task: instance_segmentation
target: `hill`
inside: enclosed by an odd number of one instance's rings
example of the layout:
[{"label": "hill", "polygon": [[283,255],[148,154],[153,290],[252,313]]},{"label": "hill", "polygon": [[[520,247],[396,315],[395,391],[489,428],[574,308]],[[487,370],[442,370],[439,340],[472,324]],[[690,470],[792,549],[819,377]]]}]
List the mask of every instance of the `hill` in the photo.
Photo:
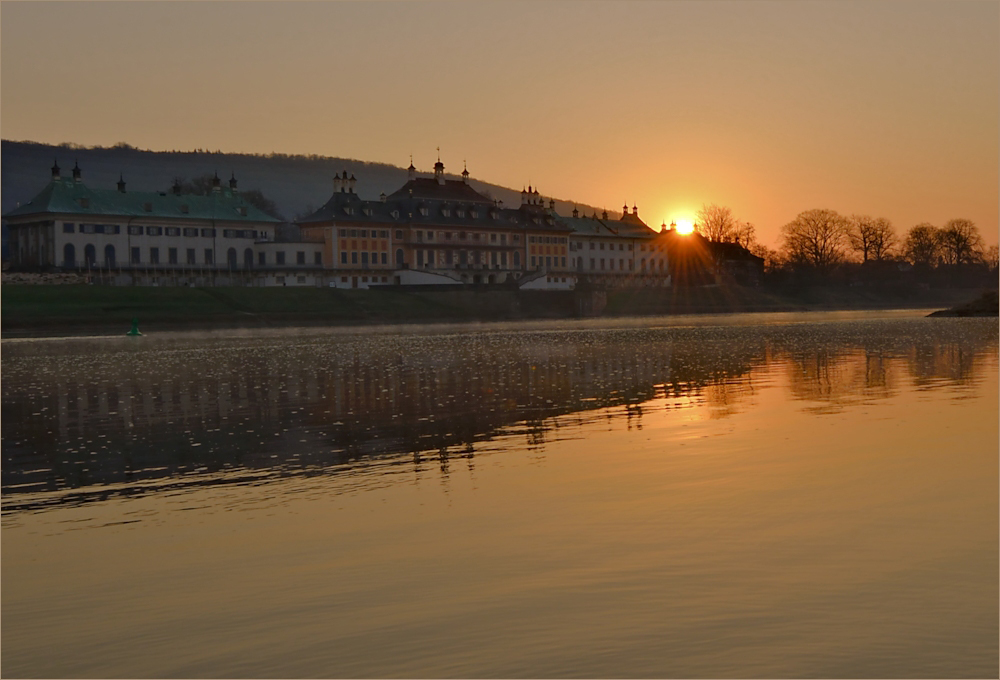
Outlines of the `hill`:
[{"label": "hill", "polygon": [[[0,145],[0,161],[2,165],[2,213],[6,212],[31,199],[48,183],[53,160],[57,159],[65,174],[77,161],[83,172],[83,179],[91,187],[114,187],[121,173],[130,189],[141,191],[165,191],[176,177],[187,179],[216,172],[225,180],[234,172],[242,190],[259,189],[278,206],[283,217],[292,220],[323,205],[332,194],[332,176],[345,170],[357,178],[357,192],[363,199],[376,200],[382,192],[389,194],[407,181],[407,169],[398,166],[337,157],[275,154],[261,155],[214,152],[200,150],[162,152],[143,150],[122,144],[111,147],[83,147],[71,144],[53,145],[19,141],[1,140]],[[520,191],[472,179],[470,183],[476,189],[513,207],[520,205]],[[557,199],[557,212],[568,215],[576,204],[589,212],[595,208]],[[460,179],[459,175],[449,174],[449,178]]]}]

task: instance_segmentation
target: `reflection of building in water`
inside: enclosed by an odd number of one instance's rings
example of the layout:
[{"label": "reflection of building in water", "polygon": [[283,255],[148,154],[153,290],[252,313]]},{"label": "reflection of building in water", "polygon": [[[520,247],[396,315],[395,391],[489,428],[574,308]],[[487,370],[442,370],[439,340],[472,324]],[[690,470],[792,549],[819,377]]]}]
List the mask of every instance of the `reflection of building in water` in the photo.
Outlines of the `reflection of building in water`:
[{"label": "reflection of building in water", "polygon": [[721,345],[710,351],[662,338],[654,344],[637,334],[607,332],[586,335],[568,342],[558,334],[494,334],[471,337],[380,337],[301,344],[242,342],[187,350],[126,351],[83,359],[71,347],[65,356],[20,358],[15,375],[5,365],[3,414],[5,466],[4,489],[52,489],[231,468],[319,467],[363,457],[465,447],[501,433],[521,432],[532,445],[542,445],[558,426],[552,416],[624,405],[622,415],[638,424],[643,411],[635,406],[658,396],[695,396],[714,381],[736,379],[749,369],[750,358],[735,356]]},{"label": "reflection of building in water", "polygon": [[5,345],[3,359],[3,493],[77,488],[93,484],[164,481],[194,472],[237,471],[259,475],[320,472],[343,462],[422,452],[427,456],[470,455],[481,441],[497,436],[523,436],[527,446],[542,446],[575,421],[554,416],[578,412],[577,422],[603,407],[602,417],[624,418],[626,426],[641,427],[643,415],[653,409],[705,404],[710,417],[724,417],[752,406],[755,368],[783,363],[792,395],[830,409],[893,395],[908,371],[917,384],[960,385],[973,379],[975,363],[987,347],[996,348],[995,326],[985,323],[948,335],[944,326],[923,334],[850,335],[820,329],[723,327],[407,336],[388,335],[204,340],[197,346],[167,341],[109,348],[106,341],[74,340],[33,355]]}]

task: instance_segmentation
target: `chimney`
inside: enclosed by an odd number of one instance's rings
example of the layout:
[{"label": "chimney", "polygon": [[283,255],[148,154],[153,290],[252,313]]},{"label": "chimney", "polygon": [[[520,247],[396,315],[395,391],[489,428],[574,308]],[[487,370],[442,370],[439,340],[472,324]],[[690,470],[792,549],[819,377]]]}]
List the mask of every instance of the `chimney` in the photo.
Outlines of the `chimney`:
[{"label": "chimney", "polygon": [[[355,193],[356,179],[352,174],[348,180],[349,184],[349,193]],[[345,173],[346,176],[346,170]]]},{"label": "chimney", "polygon": [[605,209],[602,213],[602,219],[604,220],[608,220],[608,213]]},{"label": "chimney", "polygon": [[126,184],[123,178],[123,176],[120,172],[120,177],[117,186],[119,193],[126,193]]},{"label": "chimney", "polygon": [[345,168],[342,174],[340,188],[341,193],[347,193],[348,189],[348,174]]},{"label": "chimney", "polygon": [[341,178],[338,172],[333,179],[334,194],[341,192]]},{"label": "chimney", "polygon": [[54,160],[54,164],[51,169],[52,176],[52,180],[59,180],[61,176],[60,173],[60,168],[58,165],[57,160]]},{"label": "chimney", "polygon": [[213,193],[221,193],[221,181],[216,171],[212,181],[212,189]]},{"label": "chimney", "polygon": [[236,180],[234,171],[233,170],[231,178],[229,181],[229,186],[231,190],[234,195],[237,191],[237,178]]},{"label": "chimney", "polygon": [[75,160],[74,167],[72,170],[72,175],[75,182],[82,182],[82,174],[77,162]]}]

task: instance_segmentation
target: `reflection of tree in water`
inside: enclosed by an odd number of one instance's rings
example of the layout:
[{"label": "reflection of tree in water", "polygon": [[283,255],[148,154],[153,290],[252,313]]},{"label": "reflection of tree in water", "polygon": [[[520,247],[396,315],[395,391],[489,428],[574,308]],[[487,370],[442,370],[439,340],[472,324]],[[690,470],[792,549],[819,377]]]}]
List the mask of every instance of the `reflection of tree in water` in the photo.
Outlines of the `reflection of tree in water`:
[{"label": "reflection of tree in water", "polygon": [[405,454],[435,461],[445,475],[453,458],[470,457],[496,436],[519,436],[531,448],[564,436],[561,430],[600,417],[639,428],[646,412],[694,402],[706,405],[712,417],[723,417],[751,407],[755,388],[754,369],[778,361],[786,362],[793,396],[838,408],[859,399],[885,398],[895,392],[905,365],[918,382],[970,381],[985,347],[996,347],[995,322],[966,325],[914,323],[640,329],[412,336],[390,335],[249,339],[115,346],[82,340],[49,345],[38,355],[3,352],[3,493],[74,489],[94,484],[169,485],[184,477],[191,483],[217,483],[223,478],[252,482],[287,474],[324,474],[346,462],[357,468]]},{"label": "reflection of tree in water", "polygon": [[963,389],[976,379],[976,363],[987,357],[995,357],[997,344],[996,323],[988,320],[968,319],[960,323],[938,324],[934,321],[895,322],[892,332],[871,332],[871,328],[838,325],[809,329],[812,339],[806,334],[789,334],[776,343],[776,351],[787,358],[787,372],[790,389],[795,398],[820,403],[814,410],[822,412],[838,411],[850,404],[892,397],[903,380],[915,385]]}]

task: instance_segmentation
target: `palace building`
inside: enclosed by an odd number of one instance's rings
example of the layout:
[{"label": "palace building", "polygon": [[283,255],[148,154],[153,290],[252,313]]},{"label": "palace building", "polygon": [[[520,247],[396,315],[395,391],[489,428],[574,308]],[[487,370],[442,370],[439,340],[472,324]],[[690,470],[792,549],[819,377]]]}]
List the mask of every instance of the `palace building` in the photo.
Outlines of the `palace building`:
[{"label": "palace building", "polygon": [[431,176],[418,174],[411,160],[407,182],[395,192],[367,201],[356,193],[357,178],[345,172],[334,177],[332,195],[320,209],[296,222],[301,237],[295,242],[275,240],[275,228],[280,222],[242,199],[234,176],[225,188],[216,174],[211,193],[204,196],[183,194],[176,184],[170,192],[128,192],[123,178],[115,191],[86,187],[79,166],[73,169],[72,178],[63,178],[56,163],[50,183],[31,201],[6,214],[13,268],[85,272],[94,281],[122,285],[297,285],[360,288],[388,285],[426,285],[499,284],[529,289],[572,289],[582,280],[605,287],[669,286],[671,277],[663,241],[666,232],[650,229],[639,217],[637,208],[625,206],[621,219],[609,219],[607,212],[586,217],[574,209],[571,217],[557,214],[554,199],[545,199],[534,186],[522,189],[520,206],[510,208],[471,187],[467,167],[459,179],[447,179],[439,158]]}]

